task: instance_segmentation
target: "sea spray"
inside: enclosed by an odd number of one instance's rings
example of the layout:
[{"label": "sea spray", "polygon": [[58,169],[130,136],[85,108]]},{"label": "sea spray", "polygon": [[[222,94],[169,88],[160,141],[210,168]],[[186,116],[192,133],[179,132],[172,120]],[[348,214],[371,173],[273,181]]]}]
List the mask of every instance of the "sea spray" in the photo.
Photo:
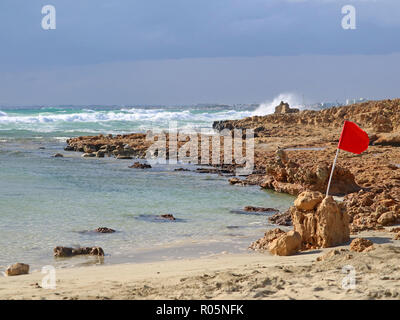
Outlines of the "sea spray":
[{"label": "sea spray", "polygon": [[283,93],[275,97],[272,101],[268,101],[260,104],[260,105],[253,113],[253,115],[262,116],[262,115],[266,115],[274,113],[275,109],[275,107],[279,105],[282,101],[288,103],[293,108],[304,109],[304,106],[302,102],[301,104],[301,98],[299,98],[296,94],[290,93]]}]

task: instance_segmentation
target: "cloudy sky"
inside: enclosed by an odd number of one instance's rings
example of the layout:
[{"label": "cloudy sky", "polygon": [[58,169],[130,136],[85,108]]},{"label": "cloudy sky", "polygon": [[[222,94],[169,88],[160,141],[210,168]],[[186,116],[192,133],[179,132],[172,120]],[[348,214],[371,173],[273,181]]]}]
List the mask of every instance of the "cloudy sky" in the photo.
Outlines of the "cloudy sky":
[{"label": "cloudy sky", "polygon": [[[15,105],[61,104],[162,104],[225,103],[241,103],[262,102],[286,92],[304,95],[307,102],[343,100],[347,98],[363,97],[373,99],[399,96],[400,52],[400,0],[360,0],[356,1],[324,0],[77,0],[1,0],[0,8],[0,104]],[[41,26],[42,7],[49,4],[56,7],[56,29],[44,31]],[[343,6],[349,4],[356,8],[356,30],[344,30],[341,25]]]}]

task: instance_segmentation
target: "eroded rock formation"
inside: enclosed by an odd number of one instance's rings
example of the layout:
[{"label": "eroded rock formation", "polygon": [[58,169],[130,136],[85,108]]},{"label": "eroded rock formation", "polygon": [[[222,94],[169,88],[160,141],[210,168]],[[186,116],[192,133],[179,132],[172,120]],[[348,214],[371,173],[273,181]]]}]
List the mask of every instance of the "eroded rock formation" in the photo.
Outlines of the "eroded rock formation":
[{"label": "eroded rock formation", "polygon": [[295,201],[293,206],[287,211],[292,215],[293,229],[286,233],[277,228],[266,232],[263,238],[256,241],[250,245],[251,249],[268,249],[273,255],[290,255],[295,253],[300,250],[331,247],[346,243],[350,239],[349,218],[345,210],[344,206],[340,206],[331,196],[324,198],[323,194],[316,192],[302,192]]},{"label": "eroded rock formation", "polygon": [[350,216],[352,234],[354,233],[366,230],[376,230],[383,229],[383,227],[393,225],[400,221],[400,205],[394,194],[391,191],[375,188],[369,191],[362,191],[355,193],[346,196],[344,201],[347,211]]},{"label": "eroded rock formation", "polygon": [[353,240],[350,245],[350,249],[351,251],[360,252],[364,252],[370,251],[374,249],[373,242],[367,239],[363,238],[357,238]]},{"label": "eroded rock formation", "polygon": [[[289,159],[285,153],[278,149],[276,159],[271,161],[266,165],[266,175],[261,186],[265,188],[272,189],[276,191],[297,195],[306,190],[325,192],[327,187],[332,165],[324,162],[313,164],[300,164]],[[343,195],[355,192],[360,190],[360,186],[355,182],[355,177],[350,170],[339,165],[335,167],[330,190],[330,194]]]},{"label": "eroded rock formation", "polygon": [[298,252],[301,248],[302,244],[302,240],[301,235],[297,232],[293,230],[283,234],[275,239],[269,243],[268,249],[270,253],[274,255],[285,256],[292,255]]},{"label": "eroded rock formation", "polygon": [[300,110],[296,108],[290,108],[289,104],[282,101],[281,102],[277,107],[276,105],[274,114],[281,114],[294,113],[298,113]]},{"label": "eroded rock formation", "polygon": [[261,238],[254,242],[249,246],[250,249],[257,250],[268,250],[268,246],[271,242],[286,233],[284,231],[278,228],[274,228],[276,229],[269,230],[265,233],[263,238]]},{"label": "eroded rock formation", "polygon": [[349,217],[344,208],[340,206],[331,196],[325,198],[320,192],[304,192],[296,199],[295,204],[290,210],[292,217],[293,228],[301,235],[303,249],[331,247],[345,243],[350,240]]}]

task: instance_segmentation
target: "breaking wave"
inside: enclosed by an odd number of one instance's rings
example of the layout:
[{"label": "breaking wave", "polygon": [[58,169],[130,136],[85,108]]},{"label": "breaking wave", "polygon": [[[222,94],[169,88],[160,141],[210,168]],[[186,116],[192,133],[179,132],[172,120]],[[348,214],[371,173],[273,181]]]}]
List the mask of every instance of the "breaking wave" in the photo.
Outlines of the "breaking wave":
[{"label": "breaking wave", "polygon": [[260,105],[253,113],[253,115],[261,116],[270,114],[274,113],[275,109],[275,107],[279,105],[281,101],[289,103],[290,107],[294,108],[298,108],[301,110],[305,108],[305,107],[301,102],[301,98],[296,95],[297,94],[287,93],[282,93],[273,99],[272,101],[268,101],[260,104]]},{"label": "breaking wave", "polygon": [[128,121],[126,122],[139,121],[149,121],[153,122],[162,121],[171,121],[200,122],[208,122],[217,120],[234,119],[250,116],[252,111],[244,111],[226,110],[219,112],[194,112],[190,110],[183,110],[174,112],[160,109],[147,110],[145,109],[126,109],[115,111],[95,111],[86,109],[85,112],[47,114],[19,115],[9,115],[0,111],[0,124],[23,123],[31,124],[36,123],[75,122],[89,122]]}]

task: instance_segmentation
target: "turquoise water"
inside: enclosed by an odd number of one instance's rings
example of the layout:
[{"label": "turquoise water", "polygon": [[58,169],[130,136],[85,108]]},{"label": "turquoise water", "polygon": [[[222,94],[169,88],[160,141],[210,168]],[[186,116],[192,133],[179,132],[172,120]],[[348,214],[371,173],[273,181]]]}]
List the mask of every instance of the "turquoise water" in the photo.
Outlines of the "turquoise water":
[{"label": "turquoise water", "polygon": [[[229,185],[227,177],[189,172],[173,172],[179,166],[156,165],[150,170],[128,169],[134,160],[117,160],[113,158],[95,159],[81,158],[79,153],[63,151],[66,137],[79,135],[138,131],[153,126],[166,127],[166,120],[155,121],[154,116],[162,111],[187,126],[211,128],[213,114],[215,118],[235,114],[239,117],[249,111],[181,109],[142,109],[134,116],[142,120],[126,119],[122,120],[109,119],[111,114],[135,114],[135,110],[105,109],[94,111],[60,108],[10,110],[0,107],[0,176],[0,270],[10,263],[21,262],[28,263],[34,268],[49,264],[59,267],[92,263],[109,263],[136,262],[200,256],[224,251],[229,252],[245,251],[250,242],[260,237],[268,226],[266,216],[233,213],[247,205],[270,207],[286,210],[294,199],[289,196],[261,190],[257,187],[242,187]],[[92,258],[53,259],[52,250],[56,245],[69,246],[101,246],[107,254],[103,260]],[[178,220],[174,222],[158,222],[153,215],[172,213]],[[119,231],[112,234],[94,234],[86,231],[104,226]],[[143,120],[147,112],[153,112],[152,120]],[[51,157],[58,152],[64,153],[64,158]],[[103,116],[108,115],[108,120],[92,120]],[[95,113],[90,119],[82,116]]]}]

